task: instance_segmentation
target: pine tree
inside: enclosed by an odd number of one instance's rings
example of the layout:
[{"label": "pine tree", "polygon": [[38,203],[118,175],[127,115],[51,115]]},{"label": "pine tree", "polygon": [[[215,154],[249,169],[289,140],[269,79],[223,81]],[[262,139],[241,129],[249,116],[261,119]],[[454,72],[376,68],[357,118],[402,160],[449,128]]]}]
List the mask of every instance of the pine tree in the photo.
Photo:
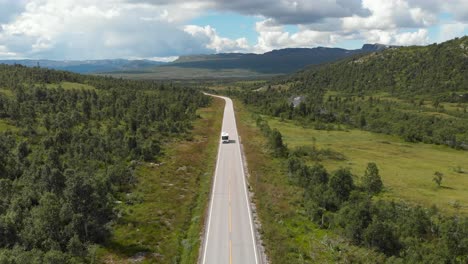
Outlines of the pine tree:
[{"label": "pine tree", "polygon": [[377,166],[375,163],[371,162],[372,163],[368,163],[362,182],[364,188],[368,193],[372,194],[376,194],[382,191],[383,187],[383,183],[379,174],[379,171]]}]

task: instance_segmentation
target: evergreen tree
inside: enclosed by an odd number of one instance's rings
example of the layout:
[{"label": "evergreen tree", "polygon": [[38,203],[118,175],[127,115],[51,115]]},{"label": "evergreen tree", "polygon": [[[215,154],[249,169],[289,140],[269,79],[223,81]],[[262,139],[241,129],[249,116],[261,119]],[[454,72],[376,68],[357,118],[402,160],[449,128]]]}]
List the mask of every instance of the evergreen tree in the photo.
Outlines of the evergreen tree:
[{"label": "evergreen tree", "polygon": [[372,194],[376,194],[382,191],[383,187],[383,185],[379,172],[377,165],[375,163],[371,162],[372,163],[368,163],[365,173],[362,179],[363,188],[369,193]]}]

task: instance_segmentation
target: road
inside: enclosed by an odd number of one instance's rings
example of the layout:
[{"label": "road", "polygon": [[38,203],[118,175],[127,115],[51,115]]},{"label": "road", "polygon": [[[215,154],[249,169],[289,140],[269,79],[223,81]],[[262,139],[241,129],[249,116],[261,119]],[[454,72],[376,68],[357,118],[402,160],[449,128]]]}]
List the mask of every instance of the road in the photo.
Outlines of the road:
[{"label": "road", "polygon": [[250,206],[248,199],[246,183],[234,112],[232,100],[225,97],[220,97],[226,101],[222,127],[222,131],[228,132],[231,142],[227,144],[220,143],[216,168],[214,177],[206,229],[203,244],[203,249],[202,264],[251,264],[258,264],[259,262],[255,239]]}]

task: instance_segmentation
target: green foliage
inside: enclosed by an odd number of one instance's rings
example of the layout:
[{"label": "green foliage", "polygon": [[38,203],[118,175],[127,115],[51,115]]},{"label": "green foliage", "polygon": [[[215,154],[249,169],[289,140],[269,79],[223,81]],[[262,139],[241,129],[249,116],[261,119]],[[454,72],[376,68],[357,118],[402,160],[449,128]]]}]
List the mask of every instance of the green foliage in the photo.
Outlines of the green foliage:
[{"label": "green foliage", "polygon": [[364,232],[364,242],[367,247],[375,248],[389,256],[393,255],[397,255],[399,251],[401,246],[398,237],[395,233],[395,229],[389,224],[385,222],[381,221],[373,221],[369,225]]},{"label": "green foliage", "polygon": [[353,180],[352,175],[349,169],[340,169],[334,173],[331,177],[329,182],[329,186],[336,196],[340,202],[344,202],[345,201],[349,198],[351,191],[355,188]]},{"label": "green foliage", "polygon": [[[17,131],[0,132],[0,214],[0,258],[6,263],[25,263],[18,259],[31,255],[37,256],[37,263],[81,263],[86,261],[88,254],[88,245],[105,242],[109,238],[111,222],[116,219],[115,201],[134,186],[136,179],[133,172],[139,160],[154,160],[161,156],[164,142],[188,135],[192,120],[196,119],[195,109],[210,102],[205,96],[190,88],[180,88],[147,81],[132,81],[82,75],[36,68],[0,65],[0,83],[12,92],[13,96],[7,97],[0,94],[0,117],[16,127]],[[80,83],[80,88],[63,89],[61,83]]]},{"label": "green foliage", "polygon": [[377,165],[375,163],[371,162],[372,163],[368,163],[364,176],[362,179],[362,183],[363,187],[367,192],[372,194],[376,194],[382,191],[383,185],[379,172]]},{"label": "green foliage", "polygon": [[288,150],[286,146],[283,142],[281,133],[276,129],[272,130],[269,126],[261,117],[257,117],[257,125],[268,140],[268,145],[272,152],[275,157],[286,157],[288,154]]},{"label": "green foliage", "polygon": [[[323,228],[332,229],[341,234],[356,245],[370,248],[387,255],[389,263],[412,263],[424,261],[436,261],[450,263],[468,260],[467,248],[468,219],[460,217],[448,217],[433,210],[410,206],[404,203],[397,203],[393,201],[379,200],[373,201],[371,196],[378,193],[383,187],[378,168],[375,163],[368,163],[363,180],[363,190],[354,184],[353,176],[349,169],[340,169],[329,175],[323,166],[318,164],[311,167],[305,164],[301,157],[291,155],[287,160],[288,177],[291,183],[304,188],[304,204],[306,212],[310,219]],[[262,126],[267,127],[267,123],[263,121]]]},{"label": "green foliage", "polygon": [[[289,89],[272,89],[265,91],[243,89],[245,90],[235,93],[241,97],[244,103],[252,105],[261,113],[283,118],[297,120],[305,124],[313,124],[316,129],[331,129],[335,123],[380,133],[397,135],[409,142],[420,142],[446,145],[459,149],[468,149],[468,116],[465,110],[468,99],[468,69],[467,56],[468,36],[440,44],[423,47],[411,47],[393,48],[376,53],[348,59],[334,63],[310,68],[281,80],[274,80],[275,83],[288,85]],[[293,105],[291,100],[299,95],[301,99],[299,104]],[[431,104],[426,104],[424,100],[430,100]],[[388,95],[386,99],[382,94]]]},{"label": "green foliage", "polygon": [[466,59],[468,42],[468,36],[448,41],[444,43],[431,45],[423,47],[409,47],[393,48],[368,55],[354,57],[320,67],[313,67],[297,74],[293,78],[304,81],[309,87],[350,92],[366,92],[385,91],[395,94],[437,94],[449,91],[457,92],[468,87],[468,67]]},{"label": "green foliage", "polygon": [[[363,175],[369,161],[373,161],[378,164],[379,173],[387,188],[383,196],[393,199],[402,199],[429,207],[435,204],[449,214],[457,213],[466,214],[468,208],[464,207],[457,209],[450,205],[457,200],[462,204],[468,203],[468,178],[463,176],[463,166],[468,158],[468,152],[451,149],[445,146],[439,146],[428,144],[418,144],[403,142],[398,137],[357,130],[344,130],[322,131],[307,127],[303,127],[297,121],[288,121],[282,122],[277,118],[265,117],[271,127],[276,128],[282,133],[284,142],[294,150],[304,147],[309,150],[312,143],[318,151],[329,149],[336,153],[343,153],[347,160],[337,160],[328,155],[319,160],[330,172],[341,167],[348,167],[357,174]],[[443,183],[444,187],[436,189],[431,187],[432,176],[436,170],[443,172],[445,176]],[[295,155],[307,162],[318,162],[313,156]],[[362,186],[362,177],[359,186]]]}]

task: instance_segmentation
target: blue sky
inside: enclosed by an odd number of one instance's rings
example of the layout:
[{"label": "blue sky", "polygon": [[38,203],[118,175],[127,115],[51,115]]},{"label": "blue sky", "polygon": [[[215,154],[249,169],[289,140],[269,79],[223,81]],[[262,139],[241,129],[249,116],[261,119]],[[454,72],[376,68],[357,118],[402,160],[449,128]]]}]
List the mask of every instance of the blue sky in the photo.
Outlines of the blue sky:
[{"label": "blue sky", "polygon": [[216,28],[219,35],[234,39],[245,37],[249,42],[249,44],[254,44],[257,38],[257,34],[255,30],[255,23],[261,21],[262,19],[258,17],[252,16],[247,16],[238,14],[231,12],[215,12],[211,11],[204,15],[193,19],[187,23],[199,26],[211,25]]},{"label": "blue sky", "polygon": [[393,45],[424,45],[468,35],[468,0],[259,0],[102,0],[0,0],[0,59],[17,59],[21,58],[44,59],[100,59],[115,58],[171,60],[181,55],[227,52],[248,52],[261,53],[276,49],[295,47],[313,47],[322,46],[355,49],[366,43],[377,43]]}]

